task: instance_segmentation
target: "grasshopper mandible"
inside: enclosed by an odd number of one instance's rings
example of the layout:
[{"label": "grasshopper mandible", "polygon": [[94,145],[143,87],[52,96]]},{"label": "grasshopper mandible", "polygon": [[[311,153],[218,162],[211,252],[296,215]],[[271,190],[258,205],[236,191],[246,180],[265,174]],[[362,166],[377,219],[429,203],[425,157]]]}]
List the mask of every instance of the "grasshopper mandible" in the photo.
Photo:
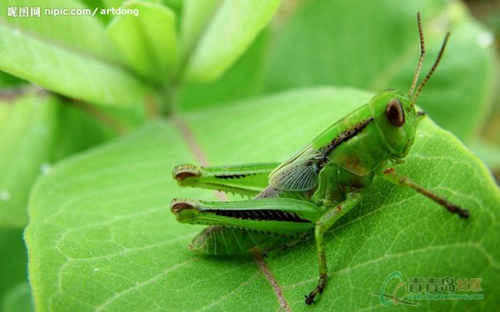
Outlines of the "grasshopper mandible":
[{"label": "grasshopper mandible", "polygon": [[391,89],[386,90],[374,96],[369,103],[357,109],[331,126],[288,160],[280,164],[276,163],[205,168],[192,165],[182,165],[174,167],[173,176],[181,186],[199,187],[254,196],[251,200],[221,202],[213,202],[185,199],[174,199],[171,204],[171,210],[179,222],[210,225],[195,237],[190,246],[194,250],[213,255],[230,255],[258,248],[265,254],[268,250],[292,245],[311,235],[315,237],[319,267],[319,279],[316,287],[306,296],[305,303],[312,304],[317,295],[324,291],[327,281],[327,268],[324,235],[333,224],[358,204],[365,188],[369,186],[375,175],[379,175],[397,185],[409,187],[434,201],[449,211],[467,219],[470,212],[451,203],[446,199],[415,183],[411,179],[396,172],[393,166],[402,162],[413,144],[418,123],[426,114],[416,108],[415,103],[420,92],[432,75],[442,56],[449,37],[449,32],[445,38],[434,64],[420,85],[416,88],[425,52],[425,48],[419,12],[417,16],[421,53],[411,86],[407,94]]}]

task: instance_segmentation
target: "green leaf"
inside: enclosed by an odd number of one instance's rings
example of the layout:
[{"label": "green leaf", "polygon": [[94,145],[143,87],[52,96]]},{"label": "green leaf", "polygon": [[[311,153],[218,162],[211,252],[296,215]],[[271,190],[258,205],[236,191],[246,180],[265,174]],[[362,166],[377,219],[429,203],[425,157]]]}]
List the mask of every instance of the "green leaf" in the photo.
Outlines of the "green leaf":
[{"label": "green leaf", "polygon": [[14,102],[2,104],[11,106],[6,118],[0,123],[0,167],[0,227],[23,227],[27,222],[26,210],[28,199],[28,195],[35,180],[39,175],[44,165],[49,165],[51,158],[51,150],[55,143],[57,136],[56,130],[58,105],[51,97],[39,97],[34,93],[30,93]]},{"label": "green leaf", "polygon": [[470,17],[460,2],[443,0],[409,1],[341,1],[320,0],[306,2],[277,35],[276,46],[271,53],[265,84],[267,92],[273,92],[317,85],[349,86],[376,92],[389,88],[408,90],[415,70],[420,52],[416,16],[416,12],[421,11],[427,55],[421,76],[425,75],[434,61],[446,33],[451,30],[450,42],[439,66],[417,101],[438,124],[451,131],[463,140],[470,141],[484,121],[493,99],[499,75],[493,48],[493,36]]},{"label": "green leaf", "polygon": [[116,16],[108,26],[108,34],[118,47],[123,54],[129,66],[135,70],[139,75],[149,78],[158,83],[166,84],[175,67],[177,59],[177,43],[175,26],[176,18],[172,10],[162,5],[139,1],[130,1],[121,7],[125,10],[136,10],[140,16],[128,15]]},{"label": "green leaf", "polygon": [[21,30],[0,24],[0,69],[8,73],[30,81],[50,90],[75,99],[117,106],[131,105],[140,103],[147,92],[154,92],[141,81],[116,64],[102,60],[56,43],[49,39],[32,35]]},{"label": "green leaf", "polygon": [[181,50],[187,63],[183,76],[184,80],[190,82],[207,82],[217,78],[235,62],[269,21],[278,7],[281,0],[260,1],[256,0],[248,0],[244,1],[220,1],[216,7],[214,1],[208,1],[202,4],[198,1],[187,1],[185,5],[186,17],[181,25]]},{"label": "green leaf", "polygon": [[[33,0],[5,0],[0,2],[0,20],[4,23],[11,26],[28,32],[46,40],[54,41],[77,50],[102,58],[109,60],[119,61],[116,51],[107,38],[104,26],[97,19],[92,16],[96,7],[89,8],[82,5],[81,1],[75,0],[49,0],[33,2]],[[16,12],[17,16],[12,16],[10,12]],[[39,8],[38,16],[34,15]],[[99,16],[99,11],[96,11],[96,15]],[[78,14],[80,15],[71,15],[68,13]],[[90,10],[90,12],[85,12],[85,10]],[[66,9],[66,15],[63,13]]]},{"label": "green leaf", "polygon": [[[227,106],[194,111],[174,119],[156,122],[122,140],[80,155],[63,163],[39,180],[32,194],[29,210],[31,221],[25,233],[30,257],[29,270],[36,310],[104,310],[108,311],[145,310],[276,310],[285,304],[295,311],[310,309],[303,302],[305,294],[316,285],[318,269],[314,242],[310,240],[286,251],[272,253],[264,261],[284,297],[278,299],[267,277],[260,269],[261,263],[251,255],[222,259],[194,254],[187,249],[188,243],[202,227],[179,224],[168,210],[171,198],[217,199],[212,191],[179,188],[170,176],[173,165],[197,162],[196,158],[207,158],[212,165],[221,165],[284,160],[310,141],[327,126],[370,99],[370,94],[350,89],[318,88],[282,94]],[[330,274],[329,285],[316,305],[319,310],[364,310],[379,306],[379,299],[369,294],[379,291],[387,275],[393,271],[401,271],[405,278],[424,277],[484,278],[481,285],[487,297],[481,301],[457,301],[421,302],[426,310],[461,308],[495,309],[497,301],[493,294],[500,290],[496,282],[500,276],[498,244],[500,193],[483,164],[449,133],[440,129],[427,118],[420,123],[414,147],[399,171],[469,210],[471,214],[470,220],[461,220],[421,195],[376,178],[366,192],[362,203],[335,225],[327,239],[328,266]],[[193,156],[189,146],[199,148]]]},{"label": "green leaf", "polygon": [[192,109],[206,107],[213,105],[218,105],[258,95],[261,90],[262,77],[263,70],[265,66],[265,58],[270,39],[267,31],[263,31],[255,40],[245,53],[236,61],[232,67],[228,70],[218,79],[207,84],[185,83],[179,90],[179,100],[182,110]]},{"label": "green leaf", "polygon": [[180,39],[180,53],[182,58],[182,62],[185,62],[188,56],[194,48],[197,42],[209,21],[210,18],[220,1],[216,0],[197,1],[195,0],[185,0],[183,6],[182,18],[180,20],[180,30],[181,34]]},{"label": "green leaf", "polygon": [[0,104],[0,227],[24,227],[27,223],[27,214],[26,210],[29,194],[36,179],[41,173],[51,170],[52,164],[67,156],[99,144],[114,137],[115,134],[79,108],[63,103],[60,99],[38,89],[33,88],[25,94],[13,92],[11,101],[6,100]]}]

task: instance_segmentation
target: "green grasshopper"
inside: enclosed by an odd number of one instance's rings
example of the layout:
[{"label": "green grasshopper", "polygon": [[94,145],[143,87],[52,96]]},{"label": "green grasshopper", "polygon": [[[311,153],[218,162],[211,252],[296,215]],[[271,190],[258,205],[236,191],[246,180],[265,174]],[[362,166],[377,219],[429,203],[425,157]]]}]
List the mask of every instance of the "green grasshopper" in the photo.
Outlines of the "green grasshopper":
[{"label": "green grasshopper", "polygon": [[182,165],[174,167],[173,176],[181,186],[191,186],[241,194],[255,197],[249,200],[218,202],[184,199],[174,199],[171,204],[171,211],[181,223],[210,225],[193,239],[190,248],[206,254],[217,255],[230,255],[256,249],[266,255],[269,250],[291,246],[314,234],[319,265],[319,279],[316,287],[306,296],[305,304],[312,304],[316,296],[325,290],[327,279],[327,268],[324,236],[333,224],[358,204],[365,190],[377,174],[397,185],[411,188],[465,219],[469,217],[469,212],[451,203],[444,198],[417,184],[407,177],[397,173],[393,167],[402,162],[413,144],[418,123],[426,114],[416,108],[415,103],[420,92],[432,75],[441,58],[449,38],[449,32],[445,38],[439,53],[430,71],[415,91],[425,53],[425,49],[420,14],[417,14],[421,53],[411,86],[407,94],[391,89],[386,90],[374,96],[369,103],[359,108],[335,123],[289,159],[281,164],[277,163],[216,167],[200,167],[193,165]]}]

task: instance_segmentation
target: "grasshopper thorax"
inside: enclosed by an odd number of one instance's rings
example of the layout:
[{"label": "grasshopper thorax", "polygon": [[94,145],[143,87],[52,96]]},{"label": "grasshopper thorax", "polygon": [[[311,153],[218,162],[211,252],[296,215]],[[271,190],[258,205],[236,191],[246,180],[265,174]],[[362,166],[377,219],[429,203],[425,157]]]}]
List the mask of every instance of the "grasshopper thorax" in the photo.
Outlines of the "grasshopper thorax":
[{"label": "grasshopper thorax", "polygon": [[417,124],[417,116],[415,107],[408,95],[401,92],[390,89],[382,92],[374,96],[368,105],[382,139],[385,144],[389,154],[390,158],[397,159],[403,158],[407,155],[414,140]]}]

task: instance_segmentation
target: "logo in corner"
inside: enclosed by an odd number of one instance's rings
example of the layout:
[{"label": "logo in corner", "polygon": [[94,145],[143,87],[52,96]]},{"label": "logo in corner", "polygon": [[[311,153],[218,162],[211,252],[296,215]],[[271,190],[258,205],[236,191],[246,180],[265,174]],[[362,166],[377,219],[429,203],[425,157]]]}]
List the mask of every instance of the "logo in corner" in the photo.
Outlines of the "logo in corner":
[{"label": "logo in corner", "polygon": [[[434,277],[425,278],[417,277],[408,278],[405,282],[401,271],[392,271],[386,278],[383,283],[379,293],[370,293],[378,297],[382,306],[387,307],[394,305],[420,306],[420,303],[415,301],[427,300],[429,301],[448,300],[483,300],[484,296],[481,285],[482,278],[456,278],[447,276],[438,278]],[[397,285],[391,290],[392,285]]]}]

